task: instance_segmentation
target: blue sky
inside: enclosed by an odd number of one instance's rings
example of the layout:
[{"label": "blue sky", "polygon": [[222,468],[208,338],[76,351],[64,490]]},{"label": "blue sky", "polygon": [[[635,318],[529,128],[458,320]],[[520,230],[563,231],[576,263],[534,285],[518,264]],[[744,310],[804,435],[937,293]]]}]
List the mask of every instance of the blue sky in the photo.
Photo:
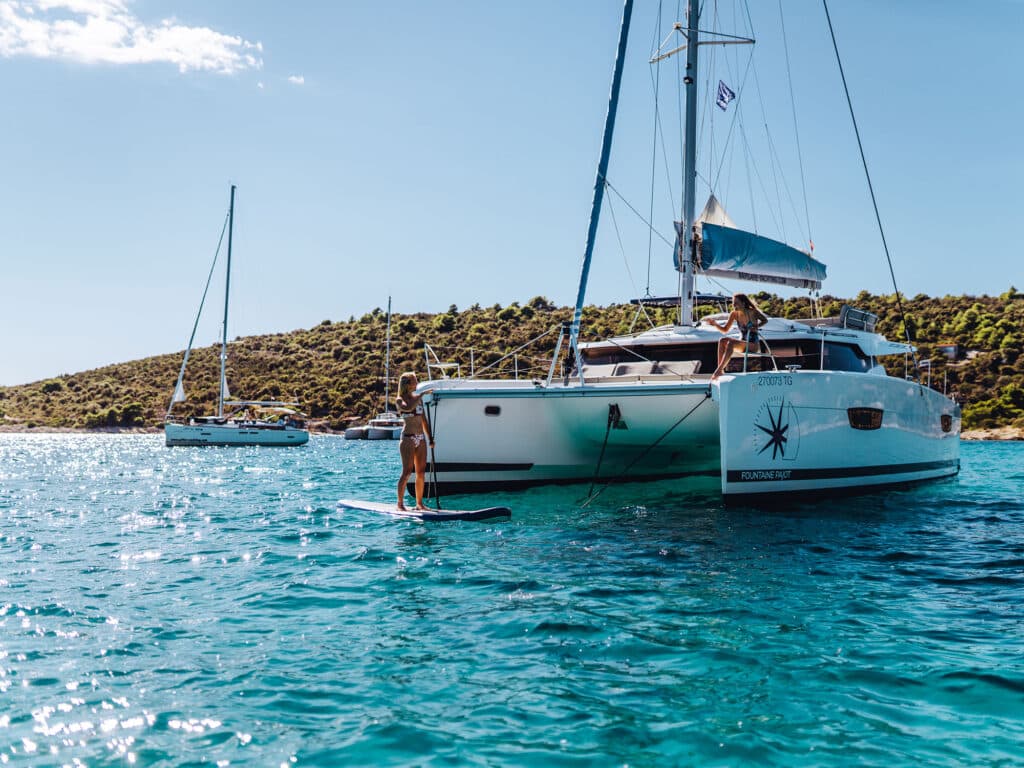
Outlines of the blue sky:
[{"label": "blue sky", "polygon": [[[393,299],[395,311],[414,312],[527,300],[540,294],[567,305],[575,296],[622,4],[620,0],[376,2],[166,2],[155,0],[0,0],[0,91],[3,95],[0,182],[0,383],[7,386],[184,348],[225,213],[230,183],[238,184],[230,336],[280,332],[360,315]],[[1024,153],[1021,148],[1024,2],[989,0],[975,17],[950,0],[834,2],[831,10],[901,291],[908,295],[997,294],[1024,283],[1019,230]],[[819,1],[772,1],[719,9],[720,29],[741,33],[748,18],[758,41],[748,70],[749,49],[729,48],[701,75],[727,80],[740,98],[701,132],[706,178],[724,157],[717,193],[738,225],[805,247],[808,231],[829,271],[827,293],[890,292],[891,285]],[[637,2],[609,179],[617,191],[604,214],[587,300],[601,304],[676,290],[670,251],[627,207],[628,202],[668,238],[680,185],[657,159],[652,205],[652,47],[670,33],[678,4]],[[676,75],[673,63],[661,69],[659,91],[668,157],[672,155]],[[218,334],[222,282],[215,282],[198,343],[211,344]],[[784,19],[797,120],[795,132],[779,19]],[[742,123],[751,150],[722,154]],[[762,122],[771,126],[771,143],[757,137]]]}]

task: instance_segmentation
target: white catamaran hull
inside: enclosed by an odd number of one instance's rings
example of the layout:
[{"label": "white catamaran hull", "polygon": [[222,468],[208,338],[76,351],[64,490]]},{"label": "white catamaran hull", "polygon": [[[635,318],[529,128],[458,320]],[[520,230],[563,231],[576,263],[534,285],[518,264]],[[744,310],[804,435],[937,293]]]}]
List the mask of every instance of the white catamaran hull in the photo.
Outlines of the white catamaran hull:
[{"label": "white catamaran hull", "polygon": [[830,371],[798,371],[724,376],[713,388],[713,396],[719,406],[721,441],[721,488],[726,499],[851,489],[861,490],[951,476],[959,472],[960,408],[952,400],[920,384],[893,377]]},{"label": "white catamaran hull", "polygon": [[436,478],[441,493],[485,491],[554,483],[586,482],[595,479],[642,480],[718,473],[718,414],[707,383],[689,382],[638,384],[553,385],[547,388],[528,381],[461,381],[451,389],[435,381],[429,412],[436,441],[436,465],[428,465],[428,479]]},{"label": "white catamaran hull", "polygon": [[366,428],[366,438],[370,440],[397,440],[401,438],[403,429],[403,425],[395,426],[379,426],[371,425]]},{"label": "white catamaran hull", "polygon": [[225,424],[181,424],[169,423],[165,424],[165,440],[167,446],[296,446],[308,443],[309,435],[308,430],[291,427],[279,427],[275,425],[252,426],[229,422]]}]

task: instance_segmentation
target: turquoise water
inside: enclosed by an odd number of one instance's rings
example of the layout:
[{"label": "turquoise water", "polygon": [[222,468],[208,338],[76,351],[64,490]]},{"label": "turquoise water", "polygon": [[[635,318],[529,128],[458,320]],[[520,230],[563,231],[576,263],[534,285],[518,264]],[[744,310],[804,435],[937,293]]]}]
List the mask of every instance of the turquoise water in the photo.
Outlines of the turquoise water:
[{"label": "turquoise water", "polygon": [[585,486],[462,499],[463,504],[506,503],[514,509],[511,522],[427,525],[335,509],[338,497],[390,498],[395,478],[396,445],[316,437],[302,449],[166,449],[160,436],[0,435],[0,762],[18,765],[566,765],[948,766],[1021,764],[1024,752],[1024,444],[964,443],[960,478],[909,490],[768,512],[722,506],[712,485],[647,484],[611,488],[589,509],[578,506]]}]

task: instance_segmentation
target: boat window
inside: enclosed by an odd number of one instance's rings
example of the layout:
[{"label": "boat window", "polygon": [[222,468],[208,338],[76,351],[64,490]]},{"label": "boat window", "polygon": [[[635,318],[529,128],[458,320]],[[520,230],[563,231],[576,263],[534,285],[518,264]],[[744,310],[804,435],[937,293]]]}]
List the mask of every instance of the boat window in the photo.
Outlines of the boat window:
[{"label": "boat window", "polygon": [[858,346],[828,342],[825,344],[823,368],[827,370],[862,372],[867,372],[871,366],[871,358],[863,353]]},{"label": "boat window", "polygon": [[771,351],[775,358],[776,364],[781,368],[794,365],[806,370],[817,370],[821,365],[820,343],[809,343],[805,341],[783,341],[771,344]]},{"label": "boat window", "polygon": [[862,430],[876,430],[881,427],[883,419],[883,411],[875,408],[861,407],[848,408],[848,417],[850,426],[855,429]]},{"label": "boat window", "polygon": [[496,416],[500,415],[501,408],[497,405],[487,405],[484,409],[485,415],[492,416]]}]

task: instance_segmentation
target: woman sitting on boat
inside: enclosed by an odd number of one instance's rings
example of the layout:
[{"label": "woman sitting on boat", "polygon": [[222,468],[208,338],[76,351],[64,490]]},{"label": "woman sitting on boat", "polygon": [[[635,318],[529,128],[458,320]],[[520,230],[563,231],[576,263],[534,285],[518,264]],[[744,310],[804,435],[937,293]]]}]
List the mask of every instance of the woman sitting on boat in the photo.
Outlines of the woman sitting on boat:
[{"label": "woman sitting on boat", "polygon": [[411,473],[415,470],[416,475],[415,482],[416,510],[426,510],[423,499],[427,458],[427,444],[433,447],[434,443],[425,414],[422,402],[422,394],[418,395],[414,391],[419,383],[414,372],[406,372],[401,375],[399,382],[399,392],[396,402],[398,413],[405,420],[399,447],[402,461],[402,473],[397,487],[398,497],[397,508],[402,511],[406,510],[404,503],[406,484]]},{"label": "woman sitting on boat", "polygon": [[742,354],[756,354],[760,351],[759,328],[769,321],[767,317],[750,297],[740,292],[733,295],[733,310],[729,315],[725,324],[721,325],[712,318],[708,321],[724,334],[729,332],[734,323],[740,329],[740,338],[723,338],[718,342],[718,366],[711,378],[716,379],[723,373],[731,357],[738,352]]}]

